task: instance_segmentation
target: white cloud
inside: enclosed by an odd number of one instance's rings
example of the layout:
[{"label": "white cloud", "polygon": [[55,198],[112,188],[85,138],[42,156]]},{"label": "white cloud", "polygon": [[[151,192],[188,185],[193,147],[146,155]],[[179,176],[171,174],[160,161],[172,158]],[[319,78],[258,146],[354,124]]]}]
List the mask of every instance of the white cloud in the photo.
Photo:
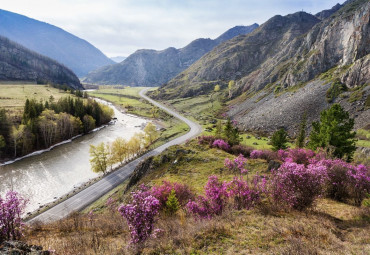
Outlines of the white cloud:
[{"label": "white cloud", "polygon": [[255,23],[261,24],[274,15],[279,14],[283,15],[302,10],[308,12],[315,13],[323,9],[327,9],[336,4],[338,0],[278,0],[137,0],[32,0],[2,0],[0,8],[28,16],[60,27],[73,34],[88,41],[109,56],[127,56],[138,49],[147,48],[160,50],[172,46],[181,48],[196,38],[205,37],[215,38],[228,29],[236,25],[249,25]]}]

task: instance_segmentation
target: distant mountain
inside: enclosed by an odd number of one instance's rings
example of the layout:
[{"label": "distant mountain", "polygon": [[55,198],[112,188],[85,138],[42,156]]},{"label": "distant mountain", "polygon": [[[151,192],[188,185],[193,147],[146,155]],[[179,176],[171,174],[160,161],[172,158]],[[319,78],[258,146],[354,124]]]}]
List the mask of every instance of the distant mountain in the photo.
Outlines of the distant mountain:
[{"label": "distant mountain", "polygon": [[[285,16],[277,15],[270,19],[250,34],[238,36],[216,47],[192,65],[186,70],[177,76],[161,89],[160,94],[161,98],[185,97],[205,93],[213,88],[215,84],[221,81],[238,80],[256,70],[265,62],[275,59],[276,55],[289,56],[290,51],[282,51],[286,45],[290,44],[295,38],[306,33],[316,24],[321,21],[313,15],[303,12],[298,12]],[[261,68],[261,72],[266,71]],[[176,88],[179,88],[178,92]]]},{"label": "distant mountain", "polygon": [[70,70],[54,60],[31,51],[20,45],[4,37],[0,36],[0,81],[33,81],[39,83],[49,83],[57,85],[65,85],[75,89],[82,89],[80,82],[76,75]]},{"label": "distant mountain", "polygon": [[117,63],[119,63],[126,59],[126,57],[121,56],[117,56],[115,57],[111,57],[110,59]]},{"label": "distant mountain", "polygon": [[187,68],[205,54],[221,43],[240,34],[248,34],[258,27],[257,23],[250,26],[238,26],[229,30],[215,40],[207,39],[199,39],[195,40],[183,48],[179,49],[171,47],[161,51],[151,50],[139,50],[128,57],[121,63],[101,68],[88,74],[84,82],[102,84],[120,84],[134,86],[158,86],[168,81]]},{"label": "distant mountain", "polygon": [[339,103],[348,111],[355,120],[357,128],[365,126],[370,123],[370,2],[366,0],[352,0],[345,3],[343,7],[336,6],[330,11],[325,11],[315,16],[302,12],[295,13],[285,16],[275,16],[248,35],[236,37],[216,47],[184,71],[158,90],[152,93],[153,97],[163,99],[171,99],[183,97],[191,97],[211,93],[216,84],[220,84],[221,88],[226,88],[228,81],[235,80],[235,86],[232,92],[232,99],[229,103],[227,113],[229,117],[238,121],[240,128],[247,130],[257,130],[270,132],[283,127],[292,132],[297,129],[298,119],[307,111],[308,123],[318,119],[320,112],[334,102]]},{"label": "distant mountain", "polygon": [[114,62],[107,57],[100,51],[88,42],[77,37],[55,26],[29,18],[25,16],[3,10],[0,10],[0,35],[4,36],[32,50],[56,60],[69,68],[76,73],[79,77],[83,77],[89,72],[105,65],[113,64]]}]

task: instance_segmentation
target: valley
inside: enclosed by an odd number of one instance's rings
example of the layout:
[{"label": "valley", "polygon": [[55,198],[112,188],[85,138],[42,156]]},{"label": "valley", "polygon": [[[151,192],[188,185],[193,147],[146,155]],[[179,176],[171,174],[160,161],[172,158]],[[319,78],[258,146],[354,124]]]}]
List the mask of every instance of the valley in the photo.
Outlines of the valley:
[{"label": "valley", "polygon": [[370,0],[295,1],[283,0],[273,4],[267,1],[161,1],[118,1],[71,3],[59,0],[38,12],[34,6],[12,4],[6,0],[0,12],[0,164],[0,254],[194,254],[270,254],[283,255],[370,254]]}]

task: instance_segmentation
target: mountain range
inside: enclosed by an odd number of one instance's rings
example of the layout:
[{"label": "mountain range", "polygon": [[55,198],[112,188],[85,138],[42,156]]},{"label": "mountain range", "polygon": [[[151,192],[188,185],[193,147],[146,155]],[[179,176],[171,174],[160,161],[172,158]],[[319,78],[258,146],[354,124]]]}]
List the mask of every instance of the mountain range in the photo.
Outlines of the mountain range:
[{"label": "mountain range", "polygon": [[129,56],[122,62],[118,64],[103,67],[88,74],[83,82],[99,84],[119,84],[133,86],[160,86],[170,80],[182,71],[186,69],[205,54],[221,43],[237,36],[247,34],[258,28],[258,24],[254,24],[250,26],[237,26],[227,31],[214,40],[210,39],[198,39],[193,41],[185,47],[178,49],[171,47],[161,51],[143,49],[137,51]]},{"label": "mountain range", "polygon": [[296,129],[297,121],[307,110],[309,121],[315,120],[319,117],[319,112],[335,102],[341,103],[356,119],[357,128],[367,124],[370,118],[369,101],[370,67],[370,27],[369,23],[370,11],[370,2],[365,0],[354,0],[346,2],[343,6],[337,5],[330,10],[323,11],[315,15],[299,12],[285,16],[276,15],[250,34],[236,37],[216,47],[197,61],[187,69],[151,95],[156,98],[167,99],[190,97],[210,93],[216,84],[220,84],[222,88],[226,88],[229,80],[236,80],[235,85],[230,94],[232,100],[228,101],[229,107],[227,112],[229,117],[239,121],[239,126],[243,129],[270,131],[283,127],[291,131]]},{"label": "mountain range", "polygon": [[63,85],[76,89],[83,89],[78,78],[72,71],[54,60],[31,51],[28,49],[4,37],[0,36],[0,81],[30,81],[43,84],[48,83],[60,86]]},{"label": "mountain range", "polygon": [[0,35],[4,36],[17,43],[33,51],[51,58],[61,63],[66,66],[74,72],[80,77],[84,76],[89,72],[103,66],[113,64],[114,62],[103,54],[103,53],[88,42],[73,35],[55,26],[21,15],[0,9]]}]

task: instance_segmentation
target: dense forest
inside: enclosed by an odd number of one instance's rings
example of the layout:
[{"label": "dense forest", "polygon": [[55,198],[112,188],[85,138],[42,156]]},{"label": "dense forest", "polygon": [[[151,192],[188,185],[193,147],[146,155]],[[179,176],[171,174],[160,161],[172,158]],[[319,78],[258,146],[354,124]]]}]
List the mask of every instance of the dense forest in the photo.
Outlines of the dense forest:
[{"label": "dense forest", "polygon": [[10,118],[5,109],[0,109],[0,159],[17,157],[25,155],[33,151],[47,148],[52,145],[71,138],[79,134],[88,133],[96,127],[108,123],[114,114],[112,109],[91,99],[82,99],[83,94],[80,91],[76,92],[77,98],[65,97],[55,101],[52,96],[46,101],[40,101],[38,102],[34,99],[27,99],[24,106],[23,116]]}]

